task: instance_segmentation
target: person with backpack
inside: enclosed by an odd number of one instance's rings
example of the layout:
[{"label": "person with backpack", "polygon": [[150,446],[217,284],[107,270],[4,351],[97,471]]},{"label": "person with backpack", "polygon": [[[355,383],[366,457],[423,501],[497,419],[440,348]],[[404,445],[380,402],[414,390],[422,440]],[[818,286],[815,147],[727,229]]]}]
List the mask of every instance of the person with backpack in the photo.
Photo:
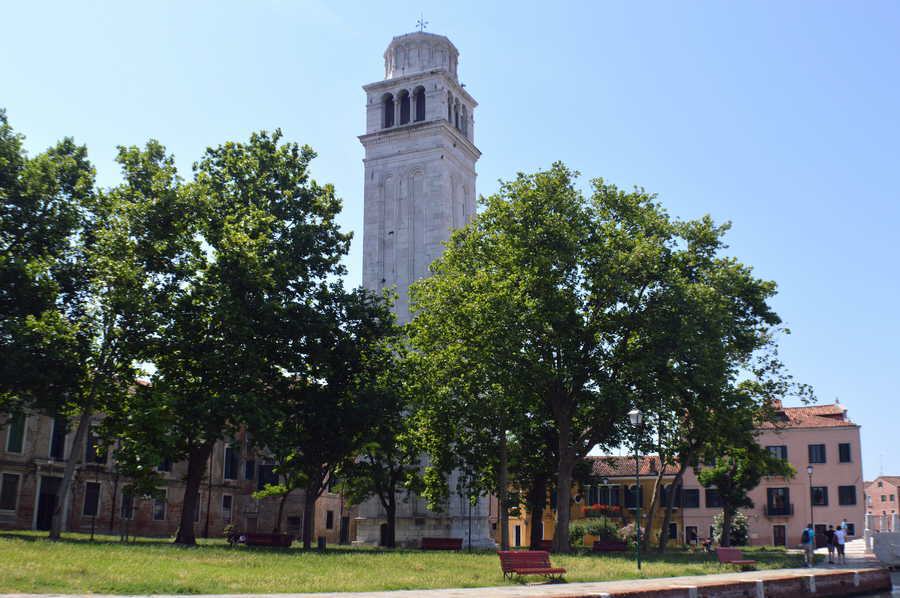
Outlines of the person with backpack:
[{"label": "person with backpack", "polygon": [[835,543],[835,530],[833,525],[829,525],[827,530],[825,532],[826,540],[826,544],[828,552],[828,561],[830,564],[834,564],[835,550],[836,550]]},{"label": "person with backpack", "polygon": [[845,549],[846,537],[846,533],[842,525],[837,527],[835,534],[835,543],[837,551],[838,564],[846,564]]},{"label": "person with backpack", "polygon": [[805,553],[806,567],[812,567],[814,563],[815,539],[815,531],[812,523],[810,523],[806,529],[804,529],[801,535],[801,545]]}]

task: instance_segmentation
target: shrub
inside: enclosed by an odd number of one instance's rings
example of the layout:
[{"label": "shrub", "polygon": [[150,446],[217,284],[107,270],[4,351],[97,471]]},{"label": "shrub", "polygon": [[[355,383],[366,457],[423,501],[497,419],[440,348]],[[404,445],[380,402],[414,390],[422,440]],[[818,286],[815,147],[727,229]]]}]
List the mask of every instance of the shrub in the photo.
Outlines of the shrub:
[{"label": "shrub", "polygon": [[[737,512],[733,518],[732,523],[730,537],[730,544],[733,546],[746,546],[749,542],[749,522],[746,516],[741,512]],[[721,513],[715,516],[713,522],[713,532],[715,536],[714,540],[721,541],[723,517]]]},{"label": "shrub", "polygon": [[620,539],[620,530],[618,525],[612,520],[605,517],[594,518],[590,518],[577,520],[570,523],[570,544],[574,546],[582,544],[585,535],[590,535],[605,540]]}]

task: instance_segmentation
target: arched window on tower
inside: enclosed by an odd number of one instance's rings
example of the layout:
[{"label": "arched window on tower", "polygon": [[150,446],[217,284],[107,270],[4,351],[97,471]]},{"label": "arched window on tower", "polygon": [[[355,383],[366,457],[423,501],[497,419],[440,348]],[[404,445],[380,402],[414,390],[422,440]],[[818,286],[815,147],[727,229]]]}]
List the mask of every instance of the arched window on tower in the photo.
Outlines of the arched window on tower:
[{"label": "arched window on tower", "polygon": [[458,131],[460,127],[460,107],[459,102],[457,99],[454,104],[454,126]]},{"label": "arched window on tower", "polygon": [[394,124],[394,112],[395,112],[393,95],[387,93],[382,97],[383,109],[383,128],[391,128]]},{"label": "arched window on tower", "polygon": [[415,114],[415,121],[424,121],[426,112],[425,110],[426,104],[424,87],[419,86],[414,92]]},{"label": "arched window on tower", "polygon": [[452,112],[453,102],[453,98],[450,92],[448,92],[447,97],[447,117],[448,123],[453,123]]},{"label": "arched window on tower", "polygon": [[410,122],[410,96],[408,91],[404,90],[398,94],[398,100],[400,104],[400,119],[399,124],[406,124]]},{"label": "arched window on tower", "polygon": [[468,116],[467,109],[464,104],[461,109],[461,131],[464,136],[468,137]]}]

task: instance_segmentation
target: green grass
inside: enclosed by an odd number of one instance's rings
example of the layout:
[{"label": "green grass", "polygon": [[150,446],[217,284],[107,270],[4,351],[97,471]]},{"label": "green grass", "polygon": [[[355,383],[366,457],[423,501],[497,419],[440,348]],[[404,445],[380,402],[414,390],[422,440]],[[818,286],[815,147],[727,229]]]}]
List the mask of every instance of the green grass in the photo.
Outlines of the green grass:
[{"label": "green grass", "polygon": [[[143,539],[126,544],[105,537],[92,542],[84,535],[72,534],[56,543],[35,532],[5,532],[0,535],[0,593],[108,593],[125,594],[256,593],[354,591],[488,586],[522,582],[504,582],[494,552],[423,552],[407,550],[386,551],[360,548],[334,548],[323,554],[292,549],[269,549],[231,548],[218,540],[205,541],[196,548],[179,548],[164,540]],[[568,568],[567,581],[595,581],[639,578],[632,555],[552,555],[553,564]],[[716,573],[735,570],[717,565],[713,555],[678,551],[646,557],[642,577],[659,577]],[[778,549],[750,549],[751,557],[759,561],[761,569],[798,566],[801,558]]]}]

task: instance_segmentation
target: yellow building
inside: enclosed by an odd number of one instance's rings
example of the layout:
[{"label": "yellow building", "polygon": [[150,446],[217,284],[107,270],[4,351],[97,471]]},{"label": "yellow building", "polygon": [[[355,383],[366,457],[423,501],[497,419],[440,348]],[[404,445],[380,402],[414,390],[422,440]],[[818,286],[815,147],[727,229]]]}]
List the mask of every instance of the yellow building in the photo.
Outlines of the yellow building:
[{"label": "yellow building", "polygon": [[[591,474],[586,482],[577,484],[573,489],[572,521],[592,517],[605,516],[619,522],[621,527],[634,523],[635,505],[635,459],[630,457],[601,456],[588,458],[591,465]],[[653,490],[659,472],[660,462],[658,456],[646,456],[640,459],[640,492],[639,501],[642,511],[642,531],[646,521],[646,512],[653,494]],[[510,517],[509,523],[510,543],[513,547],[529,546],[532,518],[523,505],[518,517]],[[541,523],[543,541],[552,541],[556,523],[555,496],[549,498]],[[683,543],[683,526],[680,508],[675,508],[667,531],[672,542]],[[664,508],[660,507],[655,514],[650,531],[653,541],[657,540],[664,516]],[[663,483],[667,490],[675,476],[677,470],[669,465],[664,473]],[[587,537],[589,543],[593,538]]]}]

